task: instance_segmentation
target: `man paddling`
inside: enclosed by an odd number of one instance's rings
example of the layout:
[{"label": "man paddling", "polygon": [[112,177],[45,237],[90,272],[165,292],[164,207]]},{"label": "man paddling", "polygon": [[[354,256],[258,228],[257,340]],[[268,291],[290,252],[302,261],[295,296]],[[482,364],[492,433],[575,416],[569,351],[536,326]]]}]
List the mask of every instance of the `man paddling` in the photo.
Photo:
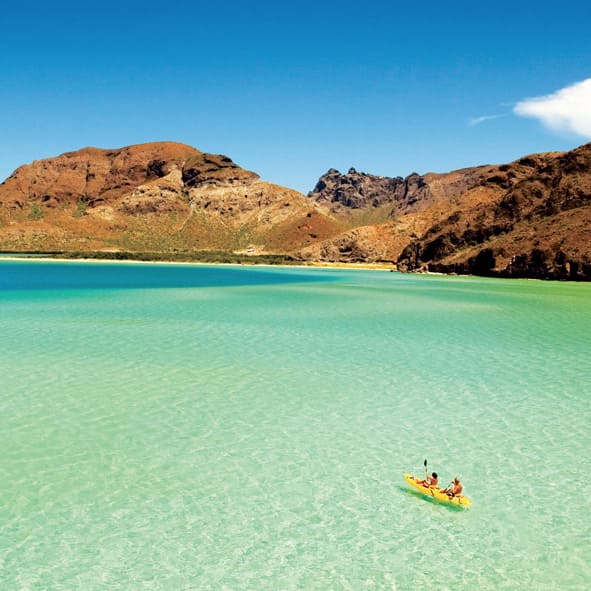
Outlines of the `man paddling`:
[{"label": "man paddling", "polygon": [[449,498],[462,495],[463,487],[458,477],[455,477],[453,480],[451,485],[443,491],[450,497]]},{"label": "man paddling", "polygon": [[436,472],[432,472],[432,476],[426,476],[425,480],[418,481],[419,484],[429,487],[437,487],[438,483],[438,476]]}]

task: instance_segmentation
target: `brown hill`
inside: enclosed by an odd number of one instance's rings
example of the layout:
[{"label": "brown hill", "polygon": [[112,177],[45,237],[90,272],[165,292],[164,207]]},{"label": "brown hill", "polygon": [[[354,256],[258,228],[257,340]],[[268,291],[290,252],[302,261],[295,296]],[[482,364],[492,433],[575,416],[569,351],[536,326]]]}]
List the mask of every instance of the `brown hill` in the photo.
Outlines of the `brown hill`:
[{"label": "brown hill", "polygon": [[463,194],[456,204],[451,203],[445,215],[412,241],[400,254],[398,261],[403,267],[413,270],[423,265],[434,271],[522,277],[591,279],[591,242],[588,235],[591,219],[591,143],[564,154],[551,153],[528,156],[510,164],[489,168],[478,186]]},{"label": "brown hill", "polygon": [[[412,205],[406,194],[402,202],[396,190],[390,193],[390,209],[393,219],[377,225],[359,227],[303,249],[300,253],[302,258],[336,261],[384,260],[395,261],[401,270],[415,271],[420,270],[506,276],[566,279],[591,279],[591,242],[587,235],[591,220],[591,144],[586,144],[570,152],[531,155],[506,165],[471,168],[444,174],[428,174],[421,178],[421,192]],[[335,190],[334,199],[339,205],[355,209],[373,207],[375,202],[363,203]],[[388,196],[382,194],[379,207],[385,208],[388,203]],[[337,181],[332,185],[340,187],[345,183]],[[384,188],[384,180],[376,184]],[[331,200],[325,193],[321,199]]]},{"label": "brown hill", "polygon": [[87,148],[20,167],[0,187],[0,248],[7,250],[56,250],[75,251],[116,250],[161,252],[213,249],[235,250],[248,248],[255,252],[282,252],[295,249],[340,231],[344,226],[326,211],[298,192],[262,181],[255,173],[242,169],[225,156],[206,154],[186,145],[169,142],[158,142],[110,150]]},{"label": "brown hill", "polygon": [[332,168],[323,176],[309,196],[263,181],[257,175],[238,166],[227,156],[207,154],[180,143],[160,142],[109,150],[87,148],[20,167],[0,187],[0,249],[16,251],[126,251],[167,253],[217,249],[228,251],[289,254],[302,260],[352,262],[388,261],[402,270],[451,272],[518,277],[591,279],[591,242],[586,235],[591,221],[591,143],[570,152],[532,155],[502,166],[487,165],[440,174],[410,175],[406,178],[369,175],[350,169],[345,176]]}]

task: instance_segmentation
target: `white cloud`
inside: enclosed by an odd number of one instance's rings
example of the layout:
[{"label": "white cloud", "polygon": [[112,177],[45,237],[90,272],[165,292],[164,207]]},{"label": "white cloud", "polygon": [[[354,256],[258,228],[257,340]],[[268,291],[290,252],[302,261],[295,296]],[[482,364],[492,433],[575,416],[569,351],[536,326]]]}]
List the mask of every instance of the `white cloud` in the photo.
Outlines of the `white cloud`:
[{"label": "white cloud", "polygon": [[573,133],[591,139],[591,77],[582,81],[561,89],[549,95],[524,99],[516,104],[513,111],[516,115],[538,119],[547,127],[555,131]]},{"label": "white cloud", "polygon": [[507,116],[502,114],[498,114],[496,115],[487,115],[476,117],[474,117],[469,120],[469,124],[472,126],[478,125],[486,121],[492,120],[500,118]]}]

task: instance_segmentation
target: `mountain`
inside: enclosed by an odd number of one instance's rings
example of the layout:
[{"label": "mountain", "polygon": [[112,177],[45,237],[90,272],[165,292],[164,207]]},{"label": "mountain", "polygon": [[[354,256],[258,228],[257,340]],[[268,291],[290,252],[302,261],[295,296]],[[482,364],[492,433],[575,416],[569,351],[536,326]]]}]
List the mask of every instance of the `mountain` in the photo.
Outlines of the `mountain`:
[{"label": "mountain", "polygon": [[587,144],[572,151],[562,154],[553,153],[528,156],[510,164],[490,168],[479,186],[461,195],[458,204],[448,208],[444,217],[429,226],[423,234],[414,238],[399,255],[398,263],[411,271],[423,265],[433,271],[493,275],[563,279],[591,279],[591,242],[588,236],[591,220],[591,144]]},{"label": "mountain", "polygon": [[362,211],[380,210],[388,212],[388,218],[375,223],[359,226],[300,250],[300,257],[310,260],[344,261],[379,260],[395,261],[399,270],[476,274],[480,275],[585,280],[591,279],[591,243],[587,234],[591,219],[591,143],[569,152],[530,155],[509,164],[470,168],[443,174],[412,175],[406,179],[387,179],[350,171],[346,176],[330,169],[309,196],[319,202],[329,203],[333,211],[344,208],[359,219],[363,217]]},{"label": "mountain", "polygon": [[345,175],[331,168],[307,195],[261,180],[256,173],[241,168],[227,156],[208,154],[189,146],[171,142],[157,142],[110,150],[86,148],[19,167],[0,187],[0,249],[7,251],[136,252],[166,253],[220,250],[256,254],[287,254],[302,261],[356,262],[389,262],[401,270],[521,277],[591,280],[591,243],[587,235],[591,220],[591,143],[569,152],[534,154],[504,165],[485,165],[444,173],[411,174],[405,178],[377,176],[350,169]]},{"label": "mountain", "polygon": [[110,150],[88,148],[21,166],[0,187],[0,248],[13,251],[41,250],[80,251],[135,251],[166,252],[211,249],[281,252],[294,250],[342,230],[344,225],[322,208],[298,192],[263,181],[254,173],[241,168],[226,156],[207,154],[186,145],[172,142],[156,142]]}]

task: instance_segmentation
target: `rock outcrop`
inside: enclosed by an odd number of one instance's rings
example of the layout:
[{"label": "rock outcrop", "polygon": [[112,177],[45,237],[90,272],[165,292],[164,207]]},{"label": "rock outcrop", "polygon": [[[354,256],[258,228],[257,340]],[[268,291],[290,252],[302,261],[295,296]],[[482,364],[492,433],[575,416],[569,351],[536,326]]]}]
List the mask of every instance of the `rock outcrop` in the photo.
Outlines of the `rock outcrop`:
[{"label": "rock outcrop", "polygon": [[315,187],[308,196],[316,202],[327,205],[336,211],[340,211],[344,208],[356,209],[392,205],[403,199],[406,193],[405,181],[399,177],[392,178],[373,175],[357,172],[354,168],[350,168],[347,174],[341,174],[338,170],[331,168],[319,179]]},{"label": "rock outcrop", "polygon": [[332,168],[320,178],[315,187],[308,195],[313,200],[328,207],[335,213],[344,213],[347,209],[352,210],[387,207],[389,216],[394,216],[402,212],[423,207],[433,199],[429,187],[424,178],[414,172],[406,178],[378,176],[360,172],[351,167],[346,174],[342,174],[337,170]]},{"label": "rock outcrop", "polygon": [[320,178],[315,187],[308,195],[313,200],[330,208],[334,213],[342,214],[347,210],[362,210],[386,208],[387,216],[391,218],[411,212],[424,210],[437,201],[451,199],[478,184],[481,180],[481,167],[465,169],[446,174],[437,174],[431,173],[424,175],[413,173],[404,178],[378,176],[360,172],[351,167],[346,174],[341,174],[337,169],[332,168]]}]

